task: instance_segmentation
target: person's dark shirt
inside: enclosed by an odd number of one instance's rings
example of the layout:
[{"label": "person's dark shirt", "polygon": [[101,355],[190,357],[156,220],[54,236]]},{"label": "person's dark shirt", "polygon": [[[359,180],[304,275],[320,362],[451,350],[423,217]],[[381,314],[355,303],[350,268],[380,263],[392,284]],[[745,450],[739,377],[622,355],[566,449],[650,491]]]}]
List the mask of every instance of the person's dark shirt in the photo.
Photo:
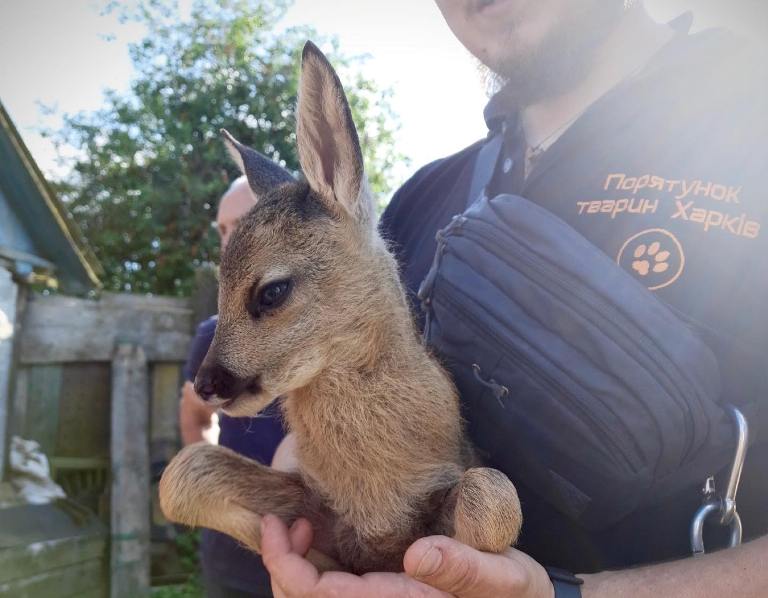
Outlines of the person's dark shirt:
[{"label": "person's dark shirt", "polygon": [[[201,558],[206,578],[212,579],[221,585],[254,595],[271,595],[269,576],[260,557],[239,545],[235,540],[224,534],[207,529],[202,532],[201,547]],[[270,465],[276,449],[285,434],[279,408],[275,402],[257,416],[252,418],[234,418],[220,412],[218,418],[220,430],[218,444],[266,465]],[[214,316],[200,323],[195,334],[183,372],[186,380],[193,381],[213,339],[218,318]]]},{"label": "person's dark shirt", "polygon": [[[715,338],[725,375],[727,392],[756,394],[768,390],[766,359],[768,352],[768,234],[766,230],[768,171],[765,108],[768,104],[764,77],[756,73],[763,63],[739,40],[723,32],[712,31],[691,35],[681,31],[643,70],[598,100],[535,162],[527,178],[510,162],[524,142],[514,120],[492,100],[485,114],[491,128],[506,122],[505,142],[489,192],[518,194],[548,209],[585,236],[686,319]],[[689,524],[702,499],[697,486],[658,508],[637,513],[598,533],[586,532],[527,489],[524,480],[514,480],[523,502],[524,524],[520,547],[544,564],[587,572],[690,555]],[[430,267],[436,246],[435,233],[465,208],[475,160],[483,142],[479,142],[454,155],[423,167],[396,193],[382,217],[380,229],[400,261],[403,280],[415,310],[419,310],[415,292]],[[737,500],[748,539],[768,530],[768,433],[767,396],[762,395],[763,409],[750,422],[759,442],[750,448]],[[722,545],[723,530],[706,528],[707,546]]]}]

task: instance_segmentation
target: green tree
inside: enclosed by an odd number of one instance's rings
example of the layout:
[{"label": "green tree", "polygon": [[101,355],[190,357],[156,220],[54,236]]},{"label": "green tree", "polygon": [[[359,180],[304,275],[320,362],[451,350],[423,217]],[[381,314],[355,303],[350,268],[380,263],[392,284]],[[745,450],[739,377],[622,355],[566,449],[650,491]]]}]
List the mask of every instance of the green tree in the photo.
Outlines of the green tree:
[{"label": "green tree", "polygon": [[[295,150],[294,118],[301,48],[307,39],[328,43],[307,27],[274,32],[289,3],[285,0],[195,0],[189,15],[183,18],[171,0],[144,0],[133,13],[121,15],[144,23],[147,33],[143,40],[129,47],[135,74],[128,93],[107,92],[104,106],[100,111],[65,116],[62,130],[47,132],[57,145],[78,147],[80,154],[69,162],[69,175],[55,185],[95,250],[106,271],[105,287],[110,290],[180,295],[190,292],[195,267],[217,260],[218,246],[212,224],[220,195],[238,174],[220,142],[219,128],[226,128],[243,142],[263,152],[296,173],[299,167]],[[387,90],[382,90],[361,71],[364,59],[343,56],[335,43],[330,43],[329,59],[339,68],[360,133],[372,189],[381,199],[390,189],[389,167],[402,158],[393,149],[396,128]],[[121,10],[116,2],[110,9]]]}]

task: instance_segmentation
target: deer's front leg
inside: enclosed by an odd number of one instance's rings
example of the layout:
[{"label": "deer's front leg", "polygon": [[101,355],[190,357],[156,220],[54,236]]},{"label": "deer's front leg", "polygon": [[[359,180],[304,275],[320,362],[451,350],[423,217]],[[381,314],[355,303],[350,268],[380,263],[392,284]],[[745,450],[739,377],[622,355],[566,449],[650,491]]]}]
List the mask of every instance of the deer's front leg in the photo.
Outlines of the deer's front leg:
[{"label": "deer's front leg", "polygon": [[211,528],[231,535],[255,552],[260,551],[260,515],[271,512],[289,523],[299,516],[305,503],[306,489],[298,474],[277,471],[246,458],[226,448],[205,443],[198,443],[186,447],[173,458],[165,470],[160,483],[160,505],[167,518],[186,525]]},{"label": "deer's front leg", "polygon": [[438,532],[450,535],[459,541],[479,550],[496,553],[503,552],[517,541],[522,525],[522,516],[519,498],[512,482],[500,471],[489,468],[479,467],[468,469],[447,497],[439,520],[442,528]]},{"label": "deer's front leg", "polygon": [[[231,536],[253,551],[260,553],[260,527],[261,515],[269,513],[276,515],[289,524],[301,515],[317,526],[319,515],[310,505],[314,504],[299,474],[294,472],[283,472],[267,467],[225,448],[202,442],[186,447],[174,457],[164,471],[159,487],[160,505],[165,516],[170,520],[190,526],[211,528]],[[333,559],[311,550],[307,557],[323,570],[339,568]]]}]

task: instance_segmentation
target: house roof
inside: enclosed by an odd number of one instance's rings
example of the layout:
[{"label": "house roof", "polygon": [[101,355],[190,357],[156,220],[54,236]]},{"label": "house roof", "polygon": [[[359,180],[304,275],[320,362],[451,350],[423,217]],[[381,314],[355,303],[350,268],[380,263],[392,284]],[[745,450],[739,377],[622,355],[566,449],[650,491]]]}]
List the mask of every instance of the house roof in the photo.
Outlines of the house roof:
[{"label": "house roof", "polygon": [[103,273],[102,268],[79,228],[43,176],[1,102],[0,103],[0,187],[11,208],[30,237],[36,249],[35,254],[25,254],[0,246],[0,258],[13,262],[23,262],[48,275],[52,275],[64,290],[74,293],[82,293],[100,286],[99,276]]}]

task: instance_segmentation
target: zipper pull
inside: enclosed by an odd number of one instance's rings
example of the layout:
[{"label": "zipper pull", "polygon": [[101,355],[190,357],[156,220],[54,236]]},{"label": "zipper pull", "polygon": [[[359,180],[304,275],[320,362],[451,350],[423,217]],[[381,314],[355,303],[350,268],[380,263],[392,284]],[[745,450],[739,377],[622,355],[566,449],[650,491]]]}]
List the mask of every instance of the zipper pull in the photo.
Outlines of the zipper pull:
[{"label": "zipper pull", "polygon": [[467,219],[463,214],[458,214],[453,216],[450,223],[442,229],[438,230],[435,237],[437,244],[436,249],[430,269],[421,284],[416,295],[422,304],[422,308],[429,305],[431,300],[430,296],[441,258],[445,251],[446,241],[446,237],[451,234],[458,234]]},{"label": "zipper pull", "polygon": [[482,385],[491,390],[492,393],[501,407],[505,409],[503,399],[507,397],[509,393],[508,387],[499,384],[493,379],[486,380],[481,377],[481,367],[477,364],[472,364],[472,367],[475,379]]},{"label": "zipper pull", "polygon": [[425,326],[423,336],[427,340],[431,321],[431,311],[432,291],[437,275],[441,259],[446,249],[446,237],[451,234],[458,234],[467,219],[461,213],[452,217],[451,222],[445,227],[436,233],[436,237],[437,246],[430,269],[419,287],[417,294],[422,312],[425,313]]},{"label": "zipper pull", "polygon": [[441,258],[445,250],[445,242],[444,233],[447,228],[439,230],[436,235],[437,246],[430,269],[418,289],[417,296],[421,303],[422,310],[427,311],[431,303],[431,293],[437,274]]},{"label": "zipper pull", "polygon": [[451,221],[445,228],[438,232],[438,235],[443,234],[443,235],[452,234],[461,234],[461,230],[466,222],[468,218],[462,214],[457,214],[452,217]]}]

